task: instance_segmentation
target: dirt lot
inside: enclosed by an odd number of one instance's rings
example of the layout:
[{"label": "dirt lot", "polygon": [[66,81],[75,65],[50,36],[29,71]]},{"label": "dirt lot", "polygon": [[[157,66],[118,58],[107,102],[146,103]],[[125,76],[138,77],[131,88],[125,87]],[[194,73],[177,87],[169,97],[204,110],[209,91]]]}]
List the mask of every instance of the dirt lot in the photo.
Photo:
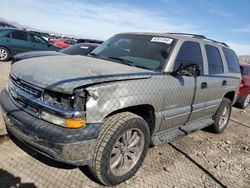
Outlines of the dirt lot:
[{"label": "dirt lot", "polygon": [[[171,143],[155,147],[150,149],[143,165],[134,177],[130,180],[117,187],[206,187],[241,187],[250,188],[250,107],[244,111],[234,108],[230,122],[228,127],[224,133],[219,135],[214,134],[204,131],[198,131],[185,137]],[[15,144],[5,136],[5,130],[3,121],[0,115],[0,147],[0,187],[96,187],[101,187],[90,174],[87,168],[80,168],[55,162],[36,153],[18,142]],[[0,90],[5,86],[10,66],[10,63],[0,63]]]}]

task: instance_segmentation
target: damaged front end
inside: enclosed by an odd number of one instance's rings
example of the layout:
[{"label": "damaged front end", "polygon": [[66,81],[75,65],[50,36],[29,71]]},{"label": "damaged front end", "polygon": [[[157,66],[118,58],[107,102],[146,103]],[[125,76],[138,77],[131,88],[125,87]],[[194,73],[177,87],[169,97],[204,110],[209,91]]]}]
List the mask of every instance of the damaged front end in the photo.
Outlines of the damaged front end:
[{"label": "damaged front end", "polygon": [[60,126],[70,128],[78,128],[83,127],[86,123],[86,114],[85,109],[86,111],[85,103],[86,105],[86,92],[82,89],[78,89],[74,90],[73,94],[66,94],[52,91],[48,90],[44,90],[36,87],[19,79],[19,80],[13,77],[10,77],[8,85],[8,90],[11,97],[13,101],[24,109],[28,110],[28,112],[46,121],[54,124]]}]

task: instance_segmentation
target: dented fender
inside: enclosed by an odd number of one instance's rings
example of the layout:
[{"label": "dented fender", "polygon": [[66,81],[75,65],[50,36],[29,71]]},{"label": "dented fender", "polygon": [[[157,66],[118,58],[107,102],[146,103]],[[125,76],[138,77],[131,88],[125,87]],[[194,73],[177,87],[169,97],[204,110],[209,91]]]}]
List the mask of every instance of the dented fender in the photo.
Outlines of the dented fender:
[{"label": "dented fender", "polygon": [[[162,102],[161,100],[163,96],[163,92],[158,91],[162,88],[156,87],[158,86],[153,83],[157,80],[148,78],[150,79],[131,80],[127,81],[107,83],[91,86],[86,88],[89,96],[86,103],[86,118],[88,123],[102,123],[103,119],[113,112],[129,107],[141,105],[152,105],[155,109],[156,117],[160,116],[161,111],[162,107]],[[149,87],[144,87],[148,85],[149,83],[152,89],[149,89]],[[160,119],[158,123],[160,125]]]}]

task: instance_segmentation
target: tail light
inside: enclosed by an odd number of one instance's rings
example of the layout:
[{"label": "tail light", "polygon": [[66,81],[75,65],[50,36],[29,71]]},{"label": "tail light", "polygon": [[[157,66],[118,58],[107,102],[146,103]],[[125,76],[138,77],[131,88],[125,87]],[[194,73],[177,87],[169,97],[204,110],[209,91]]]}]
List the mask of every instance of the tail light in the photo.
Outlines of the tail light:
[{"label": "tail light", "polygon": [[243,77],[241,77],[241,83],[240,87],[244,87],[246,82],[246,79]]}]

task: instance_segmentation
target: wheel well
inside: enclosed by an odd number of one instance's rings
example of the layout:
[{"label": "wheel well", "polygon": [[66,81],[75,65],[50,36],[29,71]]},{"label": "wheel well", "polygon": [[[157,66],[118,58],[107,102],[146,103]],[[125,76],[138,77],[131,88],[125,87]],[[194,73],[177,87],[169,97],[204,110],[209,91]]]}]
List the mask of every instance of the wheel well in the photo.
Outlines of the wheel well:
[{"label": "wheel well", "polygon": [[224,95],[224,98],[227,98],[232,101],[230,102],[233,102],[235,96],[235,92],[233,91],[229,92]]},{"label": "wheel well", "polygon": [[153,106],[145,104],[146,105],[139,105],[125,108],[121,109],[118,110],[113,112],[106,117],[108,117],[115,114],[123,112],[130,112],[135,114],[143,118],[148,123],[150,130],[150,132],[151,136],[153,132],[155,127],[155,111]]}]

